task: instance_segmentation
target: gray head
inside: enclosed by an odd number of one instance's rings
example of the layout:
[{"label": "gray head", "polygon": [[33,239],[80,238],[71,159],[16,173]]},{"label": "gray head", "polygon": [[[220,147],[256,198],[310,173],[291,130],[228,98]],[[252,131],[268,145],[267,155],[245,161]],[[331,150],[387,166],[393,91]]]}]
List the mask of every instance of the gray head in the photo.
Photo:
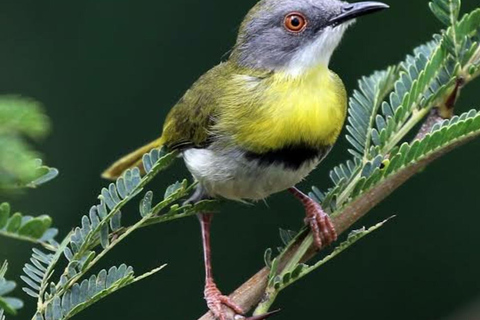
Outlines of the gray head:
[{"label": "gray head", "polygon": [[320,64],[328,65],[332,54],[338,45],[345,31],[355,18],[366,14],[388,8],[385,4],[377,2],[362,2],[351,4],[337,0],[261,0],[248,14],[242,24],[236,45],[232,53],[231,59],[235,60],[240,66],[264,70],[279,70],[284,71],[294,76],[301,74],[308,69]]}]

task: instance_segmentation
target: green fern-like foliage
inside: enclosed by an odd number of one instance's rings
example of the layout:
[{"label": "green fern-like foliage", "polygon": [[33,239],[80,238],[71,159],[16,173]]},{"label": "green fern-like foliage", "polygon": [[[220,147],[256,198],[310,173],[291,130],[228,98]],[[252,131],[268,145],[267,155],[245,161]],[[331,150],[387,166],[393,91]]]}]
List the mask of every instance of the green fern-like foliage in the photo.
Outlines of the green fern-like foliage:
[{"label": "green fern-like foliage", "polygon": [[[480,136],[480,111],[474,110],[452,117],[454,104],[459,90],[480,75],[480,8],[460,18],[460,0],[435,0],[430,3],[430,7],[435,16],[448,28],[439,35],[434,35],[433,40],[419,47],[401,63],[363,78],[359,82],[359,88],[354,93],[350,101],[347,129],[347,139],[351,145],[349,152],[353,155],[352,159],[334,168],[329,175],[335,185],[326,192],[322,192],[319,188],[313,187],[310,196],[318,201],[334,217],[343,213],[345,209],[371,192],[379,188],[389,188],[389,182],[395,177],[415,166],[425,163],[474,138]],[[266,312],[280,291],[302,278],[328,261],[366,235],[382,226],[382,222],[370,229],[363,229],[353,232],[346,242],[342,244],[330,255],[312,266],[300,263],[313,241],[310,234],[303,240],[297,235],[289,234],[281,255],[272,261],[270,248],[266,254],[266,263],[271,269],[266,297],[257,308],[256,315]],[[437,123],[430,126],[427,131],[410,142],[406,141],[407,136],[429,115],[438,115],[434,119]],[[301,243],[293,257],[282,271],[277,270],[280,257],[300,239]]]},{"label": "green fern-like foliage", "polygon": [[[360,81],[360,91],[356,91],[350,103],[347,136],[353,147],[350,151],[355,158],[333,169],[331,177],[336,186],[325,197],[315,189],[314,193],[320,200],[324,200],[324,206],[331,207],[331,213],[340,205],[345,203],[353,187],[361,178],[366,177],[379,167],[391,151],[428,113],[436,101],[443,98],[455,83],[454,69],[459,69],[450,61],[451,57],[445,55],[441,41],[435,40],[414,50],[414,54],[407,57],[406,61],[393,68],[375,74]],[[378,98],[389,96],[386,101]]]},{"label": "green fern-like foliage", "polygon": [[[445,103],[460,81],[464,85],[477,77],[479,72],[480,50],[478,42],[480,22],[480,9],[476,10],[457,21],[459,5],[448,1],[438,0],[431,3],[432,9],[442,22],[449,21],[449,28],[440,35],[435,35],[432,41],[415,49],[413,55],[409,55],[406,60],[395,67],[391,67],[384,71],[378,72],[367,78],[363,78],[359,83],[360,90],[355,91],[350,102],[347,139],[352,145],[350,152],[354,155],[353,159],[333,169],[330,175],[335,186],[326,193],[320,192],[318,188],[314,188],[312,195],[320,201],[330,212],[334,212],[373,185],[363,183],[374,174],[377,178],[382,164],[388,159],[392,163],[377,183],[403,166],[411,165],[410,158],[404,158],[402,164],[392,157],[404,139],[435,107],[442,116],[448,117],[451,111]],[[449,141],[442,141],[443,144],[430,144],[417,153],[414,160],[419,160],[433,150],[447,146]],[[474,133],[474,127],[458,131],[466,137]],[[401,147],[402,152],[417,145],[408,144]],[[473,112],[464,114],[460,118],[471,118]],[[427,135],[427,141],[441,142],[438,138],[433,140]],[[450,142],[462,136],[450,136]],[[453,33],[458,40],[452,41]],[[447,14],[449,19],[444,19]]]},{"label": "green fern-like foliage", "polygon": [[311,266],[301,263],[296,265],[293,269],[279,275],[277,274],[278,268],[278,259],[274,260],[270,269],[269,282],[268,286],[278,292],[286,288],[298,280],[306,276],[337,256],[345,250],[364,237],[382,227],[387,221],[384,221],[368,229],[364,228],[352,231],[344,242],[334,249],[334,251],[321,260]]},{"label": "green fern-like foliage", "polygon": [[44,138],[50,130],[50,124],[49,120],[43,111],[43,107],[38,102],[31,99],[17,96],[0,96],[0,190],[4,189],[9,190],[24,187],[34,187],[53,178],[58,173],[56,170],[45,167],[37,160],[39,156],[38,152],[33,149],[27,141],[26,138],[37,141]]},{"label": "green fern-like foliage", "polygon": [[[34,150],[27,141],[43,139],[48,133],[50,129],[50,122],[44,113],[41,105],[34,100],[17,96],[0,96],[0,194],[5,195],[27,188],[35,188],[55,178],[58,174],[57,170],[43,165],[38,152]],[[41,245],[52,250],[57,246],[54,238],[58,231],[51,227],[52,219],[48,216],[44,215],[36,217],[28,216],[18,212],[12,213],[8,203],[0,203],[0,236],[8,237]],[[22,301],[16,298],[3,296],[10,293],[16,286],[15,282],[5,280],[6,262],[0,273],[0,314],[0,319],[4,317],[4,311],[12,315],[23,305]]]},{"label": "green fern-like foliage", "polygon": [[[205,201],[192,205],[178,203],[190,194],[194,186],[186,181],[175,183],[167,188],[160,202],[153,204],[153,192],[149,191],[144,193],[140,200],[139,207],[138,221],[130,226],[123,226],[121,219],[123,207],[143,192],[146,185],[161,171],[169,166],[177,157],[176,152],[169,152],[165,149],[154,149],[143,157],[146,175],[141,177],[139,169],[127,170],[118,180],[102,190],[99,196],[100,203],[92,207],[87,215],[82,217],[80,226],[76,228],[50,253],[34,249],[30,263],[26,264],[22,278],[27,285],[23,290],[38,301],[38,309],[33,319],[38,320],[52,320],[68,319],[104,297],[124,287],[158,272],[163,266],[146,274],[136,277],[132,267],[128,267],[124,264],[85,278],[90,270],[95,265],[113,248],[135,231],[143,227],[190,216],[202,211],[215,209],[215,202]],[[56,281],[53,270],[62,258],[66,259],[67,265],[62,274],[58,275]]]},{"label": "green fern-like foliage", "polygon": [[461,1],[459,0],[449,0],[447,1],[434,1],[429,4],[431,10],[437,18],[439,20],[444,24],[448,26],[454,25],[458,19],[460,13]]},{"label": "green fern-like foliage", "polygon": [[6,280],[5,275],[7,271],[8,267],[7,262],[4,262],[0,268],[0,320],[4,318],[4,312],[14,315],[17,314],[17,310],[23,307],[23,302],[19,299],[7,296],[16,288],[16,284],[14,281]]},{"label": "green fern-like foliage", "polygon": [[0,235],[20,240],[31,242],[36,244],[40,244],[46,247],[55,247],[54,237],[58,234],[58,230],[54,228],[51,228],[52,221],[51,217],[44,215],[36,217],[28,216],[24,216],[22,213],[18,212],[11,214],[11,209],[9,203],[2,203],[0,206]]}]

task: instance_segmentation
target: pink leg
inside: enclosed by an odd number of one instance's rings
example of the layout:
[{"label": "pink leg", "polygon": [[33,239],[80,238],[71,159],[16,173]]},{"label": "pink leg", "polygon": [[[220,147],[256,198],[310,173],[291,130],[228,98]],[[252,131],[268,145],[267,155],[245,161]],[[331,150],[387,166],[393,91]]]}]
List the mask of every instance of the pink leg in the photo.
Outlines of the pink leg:
[{"label": "pink leg", "polygon": [[227,296],[222,295],[215,283],[213,278],[211,260],[210,233],[210,228],[213,215],[209,213],[205,213],[203,214],[199,214],[199,218],[201,225],[204,252],[205,272],[206,272],[205,289],[204,293],[206,302],[208,307],[219,320],[227,320],[223,305],[228,307],[238,314],[244,314],[243,310]]},{"label": "pink leg", "polygon": [[306,195],[296,188],[290,188],[289,190],[295,197],[301,201],[305,208],[306,213],[306,217],[305,222],[308,223],[313,233],[316,246],[320,249],[321,248],[329,245],[337,239],[337,234],[335,229],[329,217],[323,210],[321,206],[315,201]]},{"label": "pink leg", "polygon": [[[211,222],[214,214],[207,213],[198,215],[201,224],[203,248],[204,248],[204,257],[206,277],[205,284],[205,289],[204,293],[206,302],[208,307],[218,320],[227,320],[225,311],[223,305],[231,309],[237,314],[241,315],[244,314],[243,310],[228,297],[223,295],[219,290],[216,285],[213,278],[211,260],[210,232]],[[245,318],[243,320],[264,320],[279,312],[279,310],[271,312],[262,315]]]}]

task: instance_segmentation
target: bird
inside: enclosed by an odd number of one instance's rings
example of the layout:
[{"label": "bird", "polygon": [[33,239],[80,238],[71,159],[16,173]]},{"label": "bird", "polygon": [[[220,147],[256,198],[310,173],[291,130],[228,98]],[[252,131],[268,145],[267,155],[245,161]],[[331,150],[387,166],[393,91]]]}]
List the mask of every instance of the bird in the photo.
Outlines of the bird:
[{"label": "bird", "polygon": [[[341,133],[347,114],[347,93],[341,78],[329,68],[330,61],[345,32],[358,17],[389,8],[385,3],[371,1],[351,3],[335,0],[260,0],[247,14],[240,27],[237,40],[228,58],[201,76],[173,107],[165,119],[161,137],[118,160],[101,175],[107,179],[117,179],[127,168],[142,167],[142,156],[153,149],[162,147],[178,151],[197,184],[196,190],[187,202],[193,203],[206,199],[219,198],[237,201],[256,201],[265,199],[273,194],[287,190],[303,203],[306,214],[305,222],[312,230],[316,247],[321,248],[334,242],[337,236],[334,226],[320,204],[298,189],[296,185],[306,178],[329,153]],[[217,288],[212,271],[210,240],[212,213],[206,212],[198,215],[201,226],[205,268],[205,284],[204,295],[208,308],[218,320],[226,320],[228,307],[239,315],[245,314],[243,309]]]}]

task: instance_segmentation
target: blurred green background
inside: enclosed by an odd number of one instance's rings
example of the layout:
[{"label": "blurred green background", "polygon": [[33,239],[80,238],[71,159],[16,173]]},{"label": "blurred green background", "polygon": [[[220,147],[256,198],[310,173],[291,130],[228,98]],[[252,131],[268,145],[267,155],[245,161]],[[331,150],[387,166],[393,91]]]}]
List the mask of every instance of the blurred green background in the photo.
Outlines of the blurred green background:
[{"label": "blurred green background", "polygon": [[[124,153],[158,136],[166,113],[192,82],[222,59],[234,43],[238,24],[255,1],[195,0],[158,1],[91,0],[77,1],[15,0],[0,3],[0,92],[30,96],[44,103],[54,125],[52,136],[39,146],[46,157],[47,163],[60,169],[62,175],[51,184],[11,200],[15,209],[30,214],[50,214],[63,235],[79,223],[79,218],[89,210],[104,183],[98,175],[109,163]],[[455,313],[480,298],[480,251],[479,169],[480,140],[441,159],[411,181],[373,211],[359,226],[370,225],[393,215],[398,217],[308,278],[285,291],[275,305],[284,310],[276,319],[442,319],[450,315],[454,319],[468,319]],[[170,265],[157,275],[123,290],[79,315],[75,319],[197,319],[206,309],[203,300],[203,266],[198,223],[195,217],[142,230],[107,256],[103,267],[124,262],[135,267],[139,273],[165,263]],[[278,228],[299,229],[303,219],[302,207],[284,192],[254,206],[228,203],[214,221],[213,230],[214,271],[221,289],[229,293],[262,266],[264,249],[279,246]],[[358,78],[402,59],[415,46],[428,40],[442,27],[429,12],[427,1],[411,0],[400,1],[386,0],[392,7],[389,11],[361,19],[349,33],[333,59],[332,67],[344,80],[350,93],[354,89]],[[29,244],[0,239],[0,260],[10,259],[10,278],[17,278],[30,253]],[[328,169],[347,158],[346,144],[343,138],[328,159],[302,186],[306,190],[313,184],[325,188],[329,186]],[[160,176],[151,187],[161,193],[165,186],[188,175],[179,160],[177,165]],[[478,106],[479,82],[465,89],[459,104],[458,113]],[[33,301],[17,291],[28,302],[17,319],[29,319],[35,307]],[[480,5],[478,1],[468,0],[463,6],[464,12]],[[136,203],[124,216],[135,215]]]}]

